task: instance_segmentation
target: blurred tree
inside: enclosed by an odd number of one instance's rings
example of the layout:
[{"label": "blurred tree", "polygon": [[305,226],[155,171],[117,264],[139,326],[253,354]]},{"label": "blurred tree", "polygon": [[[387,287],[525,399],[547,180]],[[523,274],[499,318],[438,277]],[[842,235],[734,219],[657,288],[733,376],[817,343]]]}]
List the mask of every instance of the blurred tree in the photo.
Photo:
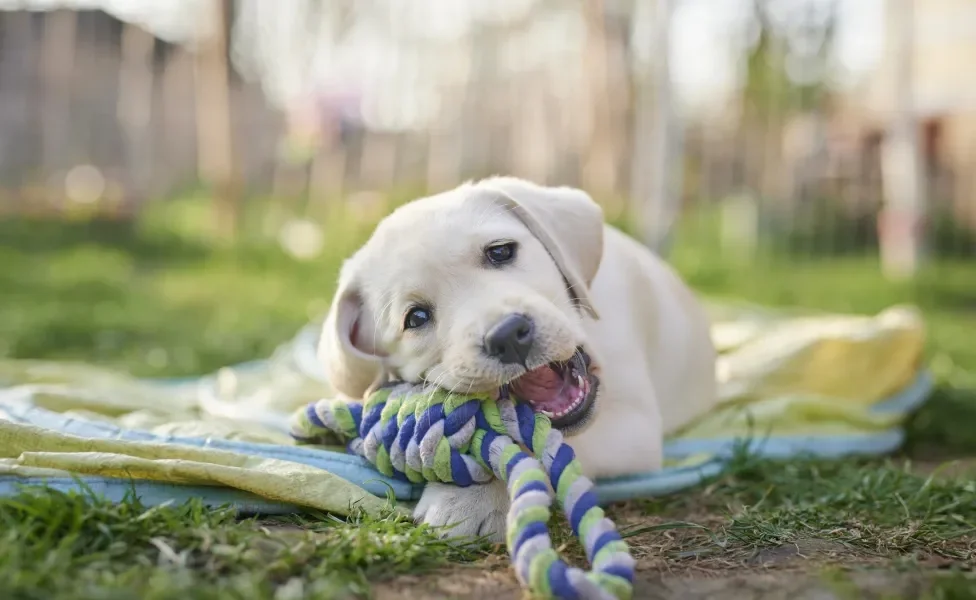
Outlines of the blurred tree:
[{"label": "blurred tree", "polygon": [[741,96],[746,147],[760,149],[761,160],[745,165],[746,173],[752,172],[758,179],[755,184],[762,197],[789,200],[793,194],[790,175],[792,166],[785,163],[783,152],[784,130],[789,120],[800,114],[823,108],[829,97],[828,77],[837,21],[837,0],[801,0],[793,3],[780,0],[752,0],[751,43],[747,50]]},{"label": "blurred tree", "polygon": [[46,173],[69,167],[71,146],[69,138],[72,107],[72,74],[75,67],[76,39],[78,20],[77,10],[52,10],[41,23],[43,28],[40,55],[41,111],[41,165]]},{"label": "blurred tree", "polygon": [[742,91],[745,111],[751,116],[776,117],[814,109],[821,105],[828,96],[827,75],[835,36],[838,0],[803,0],[784,9],[784,3],[776,0],[752,0],[754,41],[747,53],[745,79]]},{"label": "blurred tree", "polygon": [[198,171],[202,180],[211,187],[214,197],[214,208],[215,230],[224,237],[231,237],[236,233],[240,218],[240,187],[237,179],[239,174],[235,159],[232,122],[232,107],[230,95],[229,39],[227,35],[233,15],[233,0],[210,0],[204,4],[208,12],[200,22],[200,28],[195,55],[195,75],[198,148],[197,153]]},{"label": "blurred tree", "polygon": [[123,157],[126,173],[129,199],[132,204],[141,203],[149,195],[153,171],[152,137],[151,124],[153,104],[154,70],[153,57],[157,39],[150,33],[135,24],[126,24],[123,30],[121,44],[121,64],[119,76],[119,90],[117,102],[117,115],[123,134]]},{"label": "blurred tree", "polygon": [[584,53],[584,76],[589,99],[590,120],[586,138],[582,145],[582,185],[593,193],[609,194],[618,190],[622,154],[628,146],[627,132],[629,128],[632,88],[628,49],[629,15],[619,10],[608,13],[605,0],[589,0],[584,3],[583,13],[586,25],[586,45]]}]

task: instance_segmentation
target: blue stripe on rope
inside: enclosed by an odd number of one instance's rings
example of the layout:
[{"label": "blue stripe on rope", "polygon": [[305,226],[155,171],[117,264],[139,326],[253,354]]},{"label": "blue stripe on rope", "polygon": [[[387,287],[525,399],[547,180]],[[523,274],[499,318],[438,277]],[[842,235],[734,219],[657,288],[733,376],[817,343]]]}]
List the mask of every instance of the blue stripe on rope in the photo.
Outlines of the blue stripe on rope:
[{"label": "blue stripe on rope", "polygon": [[444,420],[444,435],[449,436],[453,435],[459,431],[475,414],[480,408],[480,400],[471,400],[454,409]]},{"label": "blue stripe on rope", "polygon": [[401,434],[399,441],[399,446],[402,451],[406,451],[410,440],[413,436],[416,420],[415,415],[411,414],[405,418],[400,430]]},{"label": "blue stripe on rope", "polygon": [[535,449],[532,447],[535,421],[535,414],[531,407],[525,403],[517,403],[515,407],[518,420],[519,429],[523,443],[527,446],[530,451],[535,452]]},{"label": "blue stripe on rope", "polygon": [[452,448],[450,456],[450,460],[453,483],[459,486],[464,487],[470,486],[473,482],[470,472],[460,453]]},{"label": "blue stripe on rope", "polygon": [[367,412],[359,428],[360,435],[364,437],[373,427],[380,420],[382,411],[385,406],[385,402],[375,406]]},{"label": "blue stripe on rope", "polygon": [[390,419],[390,420],[382,431],[381,438],[382,443],[387,452],[390,452],[395,441],[399,428],[398,430],[396,419]]},{"label": "blue stripe on rope", "polygon": [[444,412],[443,405],[438,403],[423,412],[417,420],[415,437],[419,440],[425,438],[429,430],[436,422],[441,421],[444,417]]},{"label": "blue stripe on rope", "polygon": [[580,497],[576,503],[572,508],[570,516],[568,515],[574,535],[578,536],[580,523],[584,515],[591,509],[597,505],[596,495],[589,491],[585,491]]},{"label": "blue stripe on rope", "polygon": [[498,436],[497,434],[490,430],[485,430],[485,432],[481,446],[481,457],[484,464],[490,466],[490,449],[491,445]]},{"label": "blue stripe on rope", "polygon": [[358,403],[351,403],[347,405],[352,417],[357,431],[360,431],[363,413],[363,405]]},{"label": "blue stripe on rope", "polygon": [[311,424],[317,427],[322,428],[328,428],[322,420],[321,420],[316,411],[316,403],[310,403],[306,409],[306,414]]},{"label": "blue stripe on rope", "polygon": [[620,535],[614,530],[603,532],[593,545],[592,555],[596,556],[601,549],[611,542],[621,540]]},{"label": "blue stripe on rope", "polygon": [[632,583],[634,578],[634,570],[625,566],[617,565],[609,565],[601,569],[602,573],[618,576]]},{"label": "blue stripe on rope", "polygon": [[505,466],[505,480],[509,479],[512,470],[516,465],[528,456],[524,453],[520,451],[513,456]]},{"label": "blue stripe on rope", "polygon": [[533,522],[526,526],[524,530],[519,533],[514,542],[512,550],[512,555],[517,555],[519,548],[525,543],[536,536],[543,535],[548,535],[546,524],[539,522]]},{"label": "blue stripe on rope", "polygon": [[515,498],[517,498],[531,491],[538,491],[546,494],[550,493],[547,487],[543,482],[535,480],[536,481],[530,481],[517,490]]},{"label": "blue stripe on rope", "polygon": [[516,537],[511,550],[512,556],[518,556],[519,548],[530,540],[541,535],[548,536],[549,532],[546,528],[546,524],[544,523],[534,522],[525,526],[525,530],[519,532],[518,537]]},{"label": "blue stripe on rope", "polygon": [[548,575],[549,585],[554,597],[559,599],[574,600],[578,598],[578,595],[567,577],[567,565],[561,561],[556,561],[549,568]]},{"label": "blue stripe on rope", "polygon": [[563,444],[558,450],[553,460],[550,472],[550,476],[553,482],[558,482],[561,478],[564,470],[575,457],[574,453],[570,447],[566,444]]},{"label": "blue stripe on rope", "polygon": [[487,419],[483,411],[479,410],[475,416],[475,423],[477,428],[483,430],[487,432],[492,432],[493,428]]}]

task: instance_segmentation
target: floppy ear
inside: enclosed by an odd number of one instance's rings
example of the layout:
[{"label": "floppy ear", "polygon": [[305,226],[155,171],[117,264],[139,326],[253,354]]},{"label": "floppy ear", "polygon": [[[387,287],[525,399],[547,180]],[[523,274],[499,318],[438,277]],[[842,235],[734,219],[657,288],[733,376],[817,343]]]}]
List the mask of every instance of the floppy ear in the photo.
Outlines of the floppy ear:
[{"label": "floppy ear", "polygon": [[594,318],[599,318],[590,298],[589,287],[598,270],[602,258],[604,221],[602,209],[589,195],[579,189],[567,187],[546,187],[513,177],[495,177],[480,182],[475,186],[501,193],[497,200],[509,208],[543,244],[561,272],[567,284],[571,297]]},{"label": "floppy ear", "polygon": [[351,275],[351,266],[347,263],[340,278],[339,285],[323,327],[318,346],[318,358],[324,365],[329,383],[339,392],[353,399],[360,399],[379,382],[382,372],[382,358],[373,348],[374,322],[366,312],[361,294]]}]

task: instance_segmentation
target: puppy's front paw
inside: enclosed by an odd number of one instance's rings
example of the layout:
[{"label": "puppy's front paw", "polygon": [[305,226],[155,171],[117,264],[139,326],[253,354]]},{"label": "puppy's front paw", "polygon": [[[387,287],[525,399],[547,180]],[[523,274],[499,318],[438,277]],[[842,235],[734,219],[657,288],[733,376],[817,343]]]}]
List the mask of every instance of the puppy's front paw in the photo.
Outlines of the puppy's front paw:
[{"label": "puppy's front paw", "polygon": [[497,480],[486,484],[463,487],[434,483],[427,484],[414,512],[414,520],[438,527],[449,527],[443,533],[450,537],[469,537],[485,536],[492,542],[500,543],[505,541],[505,525],[509,502],[505,483]]}]

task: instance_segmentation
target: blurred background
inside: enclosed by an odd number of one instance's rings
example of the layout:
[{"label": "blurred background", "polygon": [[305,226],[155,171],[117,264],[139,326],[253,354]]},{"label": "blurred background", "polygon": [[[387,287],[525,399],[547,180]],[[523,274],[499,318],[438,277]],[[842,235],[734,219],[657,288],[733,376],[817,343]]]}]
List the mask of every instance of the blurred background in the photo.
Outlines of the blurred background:
[{"label": "blurred background", "polygon": [[489,174],[514,174],[545,183],[582,186],[603,205],[609,219],[667,256],[701,293],[772,305],[870,313],[900,301],[919,304],[929,320],[935,369],[952,390],[969,389],[976,356],[968,331],[976,331],[976,46],[976,2],[960,0],[286,0],[0,0],[0,357],[84,360],[147,375],[191,375],[264,354],[326,308],[339,264],[395,204]]}]

